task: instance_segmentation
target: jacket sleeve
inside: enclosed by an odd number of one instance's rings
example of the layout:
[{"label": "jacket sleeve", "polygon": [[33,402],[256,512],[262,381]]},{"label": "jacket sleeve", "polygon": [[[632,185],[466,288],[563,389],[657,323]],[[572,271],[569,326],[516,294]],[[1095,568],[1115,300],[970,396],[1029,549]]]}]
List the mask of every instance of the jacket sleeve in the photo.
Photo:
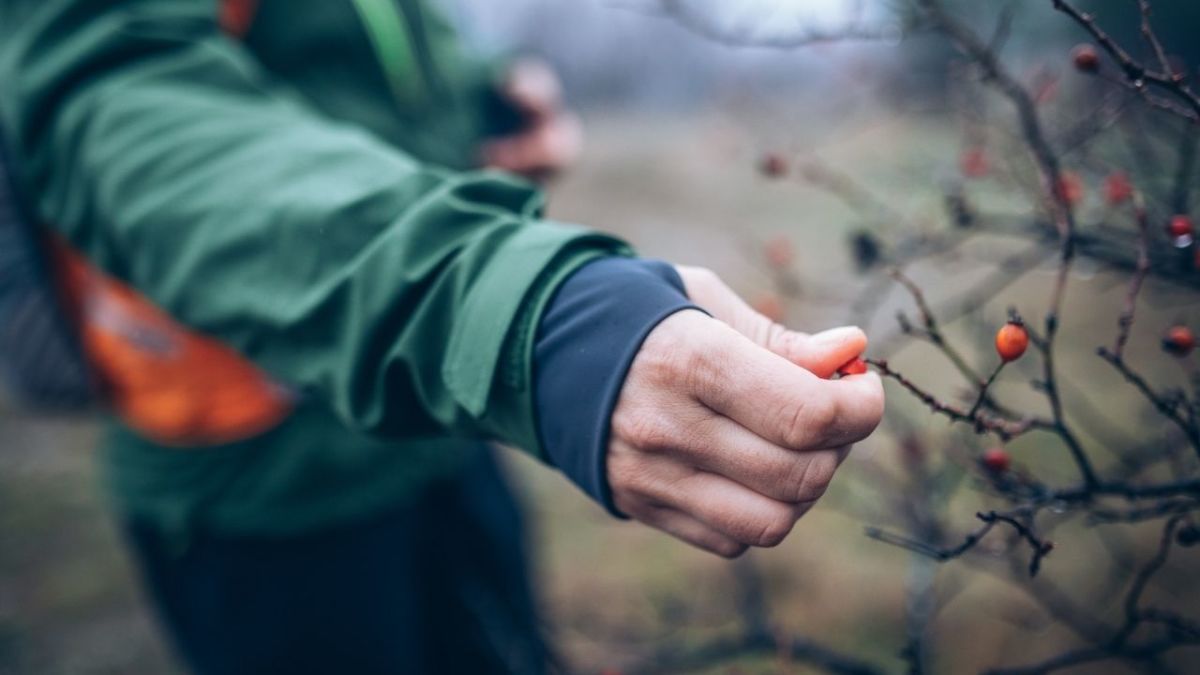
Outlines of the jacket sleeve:
[{"label": "jacket sleeve", "polygon": [[269,79],[249,54],[218,31],[212,0],[0,0],[0,124],[16,157],[21,185],[36,201],[36,211],[101,268],[135,287],[178,320],[235,348],[281,380],[324,399],[353,427],[388,438],[448,432],[503,440],[538,453],[530,380],[536,321],[556,286],[580,266],[599,257],[629,254],[621,241],[540,219],[540,194],[522,182],[498,174],[449,172],[423,165],[369,135],[319,115],[285,87]]}]

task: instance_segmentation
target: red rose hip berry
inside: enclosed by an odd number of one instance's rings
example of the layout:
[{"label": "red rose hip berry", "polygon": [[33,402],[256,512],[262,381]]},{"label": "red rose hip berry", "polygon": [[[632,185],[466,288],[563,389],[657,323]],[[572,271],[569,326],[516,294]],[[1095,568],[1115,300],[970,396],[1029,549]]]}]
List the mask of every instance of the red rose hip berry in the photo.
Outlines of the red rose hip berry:
[{"label": "red rose hip berry", "polygon": [[1171,218],[1167,227],[1167,231],[1174,244],[1179,247],[1187,247],[1194,241],[1194,224],[1192,220],[1189,216],[1182,214],[1177,214]]},{"label": "red rose hip berry", "polygon": [[1174,356],[1185,357],[1191,354],[1194,350],[1196,346],[1196,338],[1194,332],[1186,326],[1181,325],[1177,325],[1168,329],[1167,333],[1163,336],[1163,349]]},{"label": "red rose hip berry", "polygon": [[1011,362],[1021,357],[1027,349],[1029,342],[1029,334],[1023,324],[1017,321],[1011,321],[997,331],[995,339],[995,346],[998,354],[1004,362]]},{"label": "red rose hip berry", "polygon": [[1086,188],[1083,179],[1076,173],[1072,171],[1063,171],[1055,188],[1056,195],[1071,206],[1077,206],[1082,202],[1085,196]]},{"label": "red rose hip berry", "polygon": [[1002,448],[990,448],[982,455],[982,463],[988,471],[998,474],[1007,472],[1011,466],[1011,459],[1008,453]]},{"label": "red rose hip berry", "polygon": [[980,147],[973,147],[964,151],[960,158],[960,170],[963,175],[968,178],[982,178],[989,174],[991,167],[987,151]]},{"label": "red rose hip berry", "polygon": [[838,374],[842,376],[857,375],[861,375],[868,372],[867,362],[860,358],[855,358],[842,366],[837,370]]},{"label": "red rose hip berry", "polygon": [[1080,44],[1073,49],[1071,53],[1073,64],[1078,71],[1086,73],[1094,73],[1099,71],[1100,67],[1100,57],[1098,52],[1094,46],[1090,44]]}]

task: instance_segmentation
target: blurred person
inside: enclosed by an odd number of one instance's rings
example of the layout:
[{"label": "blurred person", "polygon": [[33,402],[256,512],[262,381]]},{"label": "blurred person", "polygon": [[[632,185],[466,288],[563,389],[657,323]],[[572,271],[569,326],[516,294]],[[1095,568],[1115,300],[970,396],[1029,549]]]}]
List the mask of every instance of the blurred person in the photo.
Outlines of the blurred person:
[{"label": "blurred person", "polygon": [[863,353],[867,339],[856,327],[809,335],[788,331],[750,309],[711,272],[638,258],[627,244],[605,234],[544,219],[537,181],[565,168],[580,150],[580,132],[549,69],[528,61],[500,67],[468,59],[432,4],[418,0],[0,0],[0,131],[15,198],[36,223],[62,304],[112,421],[101,455],[104,477],[151,597],[184,664],[196,673],[536,673],[555,667],[538,626],[518,511],[486,443],[503,441],[556,467],[615,516],[635,519],[723,557],[779,543],[824,491],[851,444],[871,433],[882,415],[882,386],[874,373],[831,379],[838,367]]}]

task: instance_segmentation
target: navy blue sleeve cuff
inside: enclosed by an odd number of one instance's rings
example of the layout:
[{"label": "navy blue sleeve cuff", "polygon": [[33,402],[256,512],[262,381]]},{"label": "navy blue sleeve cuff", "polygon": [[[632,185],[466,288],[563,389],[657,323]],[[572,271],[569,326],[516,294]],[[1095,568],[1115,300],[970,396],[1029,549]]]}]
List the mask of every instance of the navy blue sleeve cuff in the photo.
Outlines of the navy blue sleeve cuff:
[{"label": "navy blue sleeve cuff", "polygon": [[538,431],[548,459],[584,491],[617,517],[624,517],[613,505],[606,472],[606,455],[611,417],[627,372],[648,333],[665,318],[683,309],[697,309],[686,296],[683,282],[673,267],[662,261],[626,258],[604,258],[583,266],[560,285],[540,319],[534,354],[534,388]]}]

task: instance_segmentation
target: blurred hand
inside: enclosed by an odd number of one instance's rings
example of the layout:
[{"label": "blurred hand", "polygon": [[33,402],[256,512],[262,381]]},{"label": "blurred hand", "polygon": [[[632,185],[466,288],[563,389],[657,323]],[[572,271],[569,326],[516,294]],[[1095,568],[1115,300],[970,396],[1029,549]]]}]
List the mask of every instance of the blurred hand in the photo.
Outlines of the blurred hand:
[{"label": "blurred hand", "polygon": [[791,332],[758,314],[708,270],[679,267],[691,300],[714,316],[683,310],[663,321],[649,335],[631,366],[612,418],[606,470],[616,507],[627,515],[703,549],[725,557],[737,557],[750,546],[777,546],[824,492],[852,443],[867,437],[879,423],[885,406],[881,380],[873,373],[829,380],[840,366],[864,352],[867,338],[858,328],[841,328],[813,335]]},{"label": "blurred hand", "polygon": [[583,134],[580,120],[563,106],[561,85],[556,75],[545,63],[535,60],[524,60],[516,63],[510,71],[501,93],[516,109],[525,122],[525,127],[514,134],[489,141],[482,148],[483,161],[487,166],[505,170],[537,180],[545,179],[567,168],[576,161],[582,149]]}]

